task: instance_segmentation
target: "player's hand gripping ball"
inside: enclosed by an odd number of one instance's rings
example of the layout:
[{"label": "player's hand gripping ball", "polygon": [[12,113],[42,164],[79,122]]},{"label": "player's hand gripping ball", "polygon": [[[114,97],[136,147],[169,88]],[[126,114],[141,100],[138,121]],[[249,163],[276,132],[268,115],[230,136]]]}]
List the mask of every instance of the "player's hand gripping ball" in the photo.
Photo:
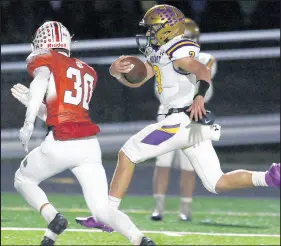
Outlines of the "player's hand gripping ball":
[{"label": "player's hand gripping ball", "polygon": [[128,82],[132,83],[133,84],[142,82],[146,77],[147,76],[147,72],[145,64],[138,58],[133,56],[128,56],[121,61],[124,62],[129,62],[130,64],[130,68],[131,70],[127,73],[122,73],[122,74]]}]

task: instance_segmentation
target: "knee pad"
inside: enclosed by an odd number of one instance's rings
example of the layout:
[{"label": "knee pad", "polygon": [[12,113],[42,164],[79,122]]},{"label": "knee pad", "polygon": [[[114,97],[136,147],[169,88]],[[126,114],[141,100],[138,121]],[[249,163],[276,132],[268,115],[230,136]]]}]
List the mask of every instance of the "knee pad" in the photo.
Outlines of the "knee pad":
[{"label": "knee pad", "polygon": [[204,187],[210,192],[216,194],[218,194],[215,189],[216,185],[205,182],[203,182]]},{"label": "knee pad", "polygon": [[223,172],[219,177],[219,175],[215,178],[210,179],[208,180],[206,179],[202,180],[202,182],[205,188],[210,192],[216,194],[218,194],[218,192],[216,192],[216,187],[217,183],[223,174]]},{"label": "knee pad", "polygon": [[14,179],[14,186],[17,191],[18,191],[18,188],[19,190],[21,183],[22,185],[22,180],[20,172],[20,169],[18,169],[15,174]]},{"label": "knee pad", "polygon": [[24,176],[21,172],[20,167],[16,172],[14,178],[14,186],[16,189],[18,191],[22,185],[27,184],[33,184],[38,185],[37,183],[32,181],[28,178]]}]

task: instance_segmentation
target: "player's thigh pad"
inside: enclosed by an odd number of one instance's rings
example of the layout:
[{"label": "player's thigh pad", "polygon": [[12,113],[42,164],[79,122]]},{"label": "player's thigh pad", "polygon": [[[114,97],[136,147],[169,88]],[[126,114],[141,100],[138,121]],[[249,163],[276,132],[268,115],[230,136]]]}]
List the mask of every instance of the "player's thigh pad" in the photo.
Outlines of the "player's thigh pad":
[{"label": "player's thigh pad", "polygon": [[183,151],[186,155],[194,168],[197,174],[200,178],[205,188],[212,193],[216,193],[215,188],[218,181],[223,174],[218,157],[212,145],[211,140],[205,140],[200,142],[189,148],[187,148]]},{"label": "player's thigh pad", "polygon": [[19,182],[37,184],[41,183],[44,180],[62,171],[60,167],[55,165],[55,163],[53,163],[49,162],[48,158],[42,154],[41,147],[42,146],[39,146],[31,151],[23,160],[21,163],[20,167],[17,171],[15,175],[15,182]]},{"label": "player's thigh pad", "polygon": [[202,140],[207,139],[211,139],[211,126],[205,126],[197,124],[190,123],[190,119],[186,114],[182,113],[174,114],[169,116],[162,121],[155,124],[151,124],[143,129],[129,139],[122,148],[122,150],[125,154],[131,161],[135,163],[139,163],[151,158],[162,155],[168,152],[178,149],[189,147]]},{"label": "player's thigh pad", "polygon": [[66,141],[58,141],[54,140],[52,132],[50,132],[41,145],[30,152],[23,160],[19,169],[16,173],[16,178],[38,184],[44,180],[50,177],[67,169],[87,163],[101,163],[101,153],[99,144],[95,136],[89,139],[74,140]]},{"label": "player's thigh pad", "polygon": [[[171,167],[173,163],[176,151],[172,151],[167,153],[163,155],[161,155],[156,157],[156,166],[159,167]],[[157,116],[157,122],[163,121],[165,119],[165,115],[161,114]],[[161,104],[159,110],[160,110],[162,106]]]},{"label": "player's thigh pad", "polygon": [[37,184],[41,183],[44,180],[50,177],[67,169],[70,164],[69,160],[70,160],[69,156],[65,153],[66,149],[65,146],[65,142],[61,141],[55,141],[51,131],[46,137],[39,147],[34,149],[25,157],[21,163],[20,167],[15,175],[15,181],[18,180],[22,182],[29,182]]}]

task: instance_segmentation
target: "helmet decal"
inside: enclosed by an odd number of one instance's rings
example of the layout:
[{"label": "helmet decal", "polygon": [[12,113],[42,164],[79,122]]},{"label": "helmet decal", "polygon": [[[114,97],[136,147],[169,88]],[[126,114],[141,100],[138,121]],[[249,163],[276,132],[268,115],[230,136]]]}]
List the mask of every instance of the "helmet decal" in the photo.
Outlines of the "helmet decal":
[{"label": "helmet decal", "polygon": [[[183,13],[178,9],[170,5],[164,5],[157,5],[149,9],[144,16],[140,24],[148,29],[145,36],[147,37],[147,43],[145,47],[139,46],[140,52],[144,52],[142,51],[150,46],[154,48],[162,45],[166,43],[170,40],[177,36],[185,34],[184,33],[185,22],[184,21],[185,17]],[[137,35],[137,40],[138,46],[139,44],[141,35]]]},{"label": "helmet decal", "polygon": [[69,32],[68,29],[59,22],[51,21],[47,22],[46,21],[43,25],[38,28],[35,34],[35,36],[32,42],[32,48],[33,50],[42,49],[46,49],[59,48],[66,49],[69,53],[70,51],[71,41],[71,37]]}]

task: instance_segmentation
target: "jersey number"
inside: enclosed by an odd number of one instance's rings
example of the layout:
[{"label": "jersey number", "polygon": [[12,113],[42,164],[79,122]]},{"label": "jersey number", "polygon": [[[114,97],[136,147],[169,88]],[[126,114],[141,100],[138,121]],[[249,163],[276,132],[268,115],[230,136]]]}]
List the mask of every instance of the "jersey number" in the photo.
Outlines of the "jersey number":
[{"label": "jersey number", "polygon": [[[89,103],[91,99],[93,91],[93,86],[94,78],[90,75],[88,73],[84,74],[83,78],[82,78],[81,74],[80,70],[77,69],[72,67],[69,67],[66,72],[66,77],[70,79],[72,79],[74,75],[75,76],[74,87],[76,94],[77,95],[73,96],[74,92],[72,91],[65,91],[64,96],[64,102],[68,104],[77,105],[81,104],[82,98],[82,93],[83,95],[83,103],[82,105],[84,109],[88,110],[89,108]],[[82,79],[83,79],[83,87],[82,84]],[[84,89],[84,94],[83,92]]]},{"label": "jersey number", "polygon": [[158,66],[154,65],[153,68],[153,69],[155,73],[155,81],[156,79],[158,93],[161,94],[163,90],[162,85],[160,70],[159,70]]},{"label": "jersey number", "polygon": [[193,57],[195,56],[195,52],[194,51],[190,51],[189,54],[192,58]]}]

